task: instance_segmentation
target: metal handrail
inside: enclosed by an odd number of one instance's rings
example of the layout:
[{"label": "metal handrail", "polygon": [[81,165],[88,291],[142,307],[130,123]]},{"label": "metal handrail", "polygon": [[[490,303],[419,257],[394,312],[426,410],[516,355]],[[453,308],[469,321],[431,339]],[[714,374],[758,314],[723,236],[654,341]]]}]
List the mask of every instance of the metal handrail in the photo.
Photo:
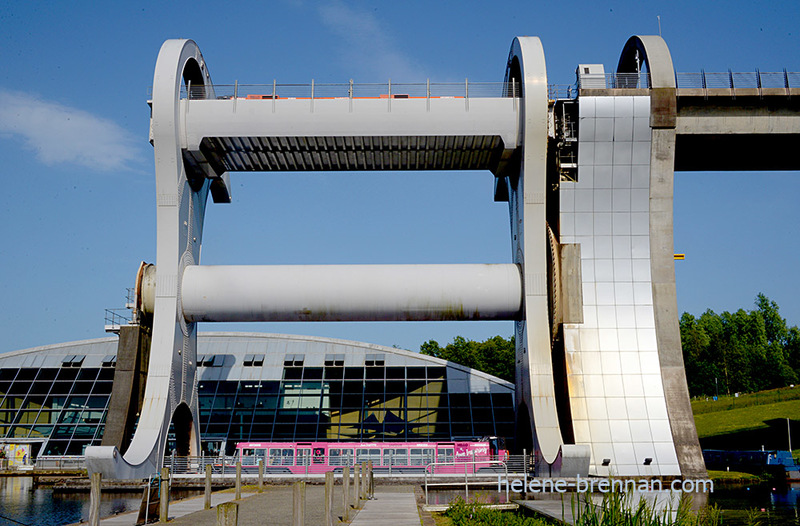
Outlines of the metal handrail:
[{"label": "metal handrail", "polygon": [[[105,309],[104,321],[106,327],[118,327],[121,325],[125,325],[130,324],[131,320],[130,315],[130,311],[126,308],[116,308],[112,309]],[[123,312],[127,313],[128,315],[120,314]]]},{"label": "metal handrail", "polygon": [[[428,475],[429,469],[433,466],[464,466],[465,497],[465,501],[468,501],[468,484],[469,486],[468,476],[469,472],[466,468],[467,465],[487,464],[502,465],[506,479],[508,479],[508,467],[505,461],[501,460],[493,460],[483,460],[463,462],[433,462],[426,465],[424,473],[425,499],[425,504],[429,505],[428,496],[428,487],[432,486],[451,485],[451,483],[428,483]],[[478,474],[473,465],[473,483]],[[506,500],[508,500],[508,484],[506,484]],[[432,470],[431,475],[435,474]],[[495,473],[491,474],[494,478]]]},{"label": "metal handrail", "polygon": [[[391,99],[418,98],[459,98],[520,97],[520,86],[511,87],[502,82],[476,82],[466,79],[461,82],[441,82],[399,83],[390,81],[385,83],[319,83],[313,80],[309,83],[294,83],[280,84],[274,81],[270,84],[242,84],[237,81],[233,84],[213,84],[213,91],[217,99],[287,99],[296,98],[319,99],[339,98],[343,99],[354,98],[380,98]],[[210,91],[202,86],[181,86],[181,99],[205,99]]]},{"label": "metal handrail", "polygon": [[[706,72],[702,70],[698,72],[675,72],[676,85],[678,89],[725,89],[731,90],[746,89],[783,89],[800,88],[800,72],[790,72],[786,70],[779,72],[762,72],[758,70],[750,72],[735,72],[730,70],[726,72]],[[639,73],[609,73],[586,75],[578,75],[577,88],[582,89],[590,88],[601,89],[628,89],[647,88],[651,87],[650,76],[646,71]]]},{"label": "metal handrail", "polygon": [[[462,82],[437,82],[397,83],[390,81],[383,83],[355,83],[351,80],[345,83],[299,83],[241,84],[237,81],[232,84],[214,84],[211,91],[204,86],[181,86],[181,99],[199,100],[207,98],[212,91],[217,99],[277,99],[384,98],[388,99],[413,98],[451,98],[522,97],[521,86],[514,83],[492,82],[476,82],[466,79]],[[790,72],[785,69],[781,72],[762,72],[758,70],[750,72],[675,72],[677,89],[785,89],[800,88],[800,72]],[[575,84],[548,84],[548,96],[550,100],[575,99],[580,89],[647,89],[651,87],[651,79],[648,71],[637,73],[620,73],[616,72],[600,74],[578,75]],[[148,96],[152,96],[152,86],[148,91]]]}]

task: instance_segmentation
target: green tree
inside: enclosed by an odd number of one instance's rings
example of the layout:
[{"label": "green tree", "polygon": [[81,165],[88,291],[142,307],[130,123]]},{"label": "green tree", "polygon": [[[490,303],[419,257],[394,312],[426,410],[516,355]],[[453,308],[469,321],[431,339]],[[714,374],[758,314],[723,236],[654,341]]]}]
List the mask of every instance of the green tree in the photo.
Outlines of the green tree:
[{"label": "green tree", "polygon": [[511,382],[515,382],[515,344],[514,337],[507,339],[499,335],[480,342],[469,340],[461,336],[456,336],[452,342],[443,347],[435,340],[430,340],[422,344],[420,348],[420,353],[453,362],[485,372]]},{"label": "green tree", "polygon": [[740,309],[734,313],[726,312],[718,315],[709,309],[698,318],[686,312],[680,318],[680,328],[683,353],[690,393],[694,396],[720,393],[745,392],[781,387],[797,382],[800,362],[800,331],[795,327],[788,327],[785,319],[780,316],[778,305],[760,293],[755,300],[756,308],[750,311]]}]

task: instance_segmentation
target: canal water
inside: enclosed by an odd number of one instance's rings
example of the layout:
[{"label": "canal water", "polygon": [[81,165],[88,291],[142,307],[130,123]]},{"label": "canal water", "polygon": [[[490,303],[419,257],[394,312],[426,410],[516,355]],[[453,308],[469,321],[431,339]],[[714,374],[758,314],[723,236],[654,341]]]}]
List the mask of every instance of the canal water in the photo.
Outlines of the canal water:
[{"label": "canal water", "polygon": [[[0,525],[57,526],[88,520],[89,510],[89,492],[71,492],[57,491],[50,487],[34,487],[33,477],[0,477]],[[142,495],[142,491],[134,493],[102,493],[101,498],[100,516],[105,516],[138,509]]]},{"label": "canal water", "polygon": [[[0,477],[0,526],[59,526],[88,520],[89,510],[89,493],[55,490],[51,487],[34,487],[33,477],[18,477]],[[104,517],[125,512],[138,510],[144,490],[134,492],[105,492],[101,493],[100,516]],[[190,491],[171,491],[173,500],[203,493],[194,490]]]}]

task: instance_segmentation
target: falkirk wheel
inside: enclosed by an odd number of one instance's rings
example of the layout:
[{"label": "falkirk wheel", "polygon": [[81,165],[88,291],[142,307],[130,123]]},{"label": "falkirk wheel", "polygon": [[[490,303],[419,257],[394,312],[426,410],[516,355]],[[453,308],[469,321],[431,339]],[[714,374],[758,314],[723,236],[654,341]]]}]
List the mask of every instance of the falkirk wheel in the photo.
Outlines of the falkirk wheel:
[{"label": "falkirk wheel", "polygon": [[[511,45],[504,81],[489,95],[467,84],[460,93],[437,92],[435,83],[403,88],[402,96],[388,83],[381,92],[360,94],[358,85],[344,85],[337,96],[321,96],[312,84],[303,96],[285,95],[274,83],[259,94],[217,93],[201,51],[192,40],[167,40],[158,54],[153,84],[150,139],[155,151],[157,217],[157,257],[155,266],[142,266],[137,281],[137,309],[151,331],[137,341],[146,374],[133,438],[114,444],[86,448],[88,470],[115,479],[144,478],[161,467],[171,422],[174,426],[178,455],[199,455],[196,349],[198,322],[231,321],[514,320],[516,344],[517,444],[535,451],[539,475],[704,476],[705,469],[691,411],[681,351],[673,264],[672,187],[676,147],[676,83],[669,49],[659,36],[634,36],[624,45],[612,90],[599,66],[580,67],[577,91],[562,99],[549,94],[543,46],[537,37],[517,37]],[[494,175],[494,201],[508,202],[513,264],[465,265],[202,266],[199,259],[208,194],[217,203],[230,202],[230,171],[436,170],[481,170]],[[132,430],[129,404],[110,417],[123,419],[114,430]],[[133,390],[120,379],[112,396],[129,403]]]}]

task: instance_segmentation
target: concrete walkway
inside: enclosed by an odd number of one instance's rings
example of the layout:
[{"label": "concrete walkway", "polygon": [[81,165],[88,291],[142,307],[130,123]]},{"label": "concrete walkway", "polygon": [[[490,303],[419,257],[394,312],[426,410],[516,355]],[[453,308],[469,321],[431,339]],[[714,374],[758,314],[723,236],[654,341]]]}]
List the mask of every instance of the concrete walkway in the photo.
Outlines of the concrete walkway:
[{"label": "concrete walkway", "polygon": [[[374,499],[363,503],[361,511],[350,508],[351,526],[419,526],[420,522],[413,485],[377,487]],[[263,493],[243,492],[242,499],[238,501],[239,526],[261,526],[265,524],[272,526],[288,526],[292,525],[293,498],[291,486],[265,486]],[[217,526],[217,506],[225,502],[234,501],[234,491],[212,492],[212,509],[204,510],[204,499],[203,495],[169,503],[169,525],[178,526]],[[324,524],[324,485],[307,485],[306,489],[305,526],[318,526]],[[102,526],[133,526],[139,512],[129,512],[100,520]],[[341,486],[334,486],[334,524],[339,523],[344,511]]]},{"label": "concrete walkway", "polygon": [[351,526],[420,526],[420,517],[412,488],[409,492],[375,492],[374,499],[366,502],[363,508],[352,521]]},{"label": "concrete walkway", "polygon": [[[170,502],[169,511],[169,518],[172,520],[197,512],[204,510],[204,496],[201,496]],[[103,526],[131,526],[135,523],[138,516],[138,511],[121,514],[101,519],[100,524]],[[211,501],[212,507],[234,500],[235,493],[231,491],[229,492],[214,492],[211,496]],[[242,499],[255,495],[257,493],[242,493]]]}]

